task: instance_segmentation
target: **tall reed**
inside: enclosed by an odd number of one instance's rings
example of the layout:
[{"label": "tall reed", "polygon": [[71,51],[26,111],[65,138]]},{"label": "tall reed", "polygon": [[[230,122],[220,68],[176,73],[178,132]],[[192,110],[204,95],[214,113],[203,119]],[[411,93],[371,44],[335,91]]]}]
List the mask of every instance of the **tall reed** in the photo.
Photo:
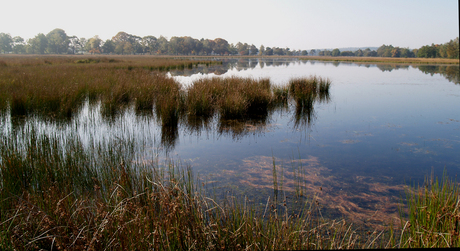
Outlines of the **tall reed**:
[{"label": "tall reed", "polygon": [[[303,209],[293,214],[288,213],[289,201],[277,198],[273,201],[269,199],[263,212],[258,211],[247,200],[233,197],[217,198],[210,195],[190,168],[172,160],[161,162],[137,157],[132,141],[115,139],[109,144],[91,144],[85,148],[76,135],[64,139],[56,135],[42,136],[33,128],[1,135],[0,156],[0,248],[4,250],[37,250],[66,249],[70,250],[183,249],[198,249],[203,250],[230,249],[234,250],[253,249],[269,250],[278,249],[328,249],[422,247],[458,247],[459,207],[459,196],[458,183],[449,181],[445,178],[443,182],[431,181],[414,193],[408,190],[408,220],[402,216],[401,227],[398,231],[363,233],[353,225],[344,220],[328,221],[323,218],[314,197],[303,202]],[[273,162],[274,189],[279,197],[282,191],[282,178]]]},{"label": "tall reed", "polygon": [[[119,142],[90,149],[82,148],[78,138],[72,137],[66,141],[54,136],[36,136],[33,130],[22,135],[29,137],[28,144],[21,146],[14,135],[2,137],[5,142],[1,150],[1,171],[0,248],[26,250],[32,249],[113,250],[140,249],[197,249],[204,250],[227,249],[260,249],[264,250],[302,248],[335,247],[351,247],[355,240],[344,225],[327,224],[319,225],[309,212],[315,208],[308,208],[299,216],[283,216],[276,214],[276,205],[272,205],[264,218],[244,201],[229,197],[225,203],[218,203],[216,198],[208,197],[206,190],[201,189],[190,168],[183,168],[171,161],[160,164],[138,161],[133,157],[131,143]],[[330,234],[335,231],[334,239]]]},{"label": "tall reed", "polygon": [[401,216],[401,232],[399,238],[395,240],[400,248],[409,248],[428,247],[432,248],[453,247],[460,247],[460,236],[459,232],[460,226],[460,192],[458,182],[450,180],[445,174],[441,181],[436,178],[426,179],[425,185],[414,190],[410,190],[406,191],[408,206],[407,216]]},{"label": "tall reed", "polygon": [[207,78],[196,81],[187,89],[187,99],[188,113],[197,116],[210,117],[217,110],[222,117],[229,119],[240,118],[248,115],[262,114],[267,113],[268,106],[272,102],[271,85],[269,79],[261,79],[257,80],[249,78],[234,77],[224,78],[213,77],[215,78]]}]

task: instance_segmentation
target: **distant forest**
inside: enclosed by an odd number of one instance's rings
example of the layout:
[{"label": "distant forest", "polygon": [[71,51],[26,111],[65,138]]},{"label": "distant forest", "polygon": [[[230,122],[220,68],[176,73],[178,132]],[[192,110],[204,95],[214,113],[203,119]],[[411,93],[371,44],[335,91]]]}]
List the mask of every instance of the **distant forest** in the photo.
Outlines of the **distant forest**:
[{"label": "distant forest", "polygon": [[442,44],[433,44],[414,49],[395,47],[391,45],[382,45],[376,50],[368,49],[352,51],[342,51],[338,49],[328,50],[290,50],[290,48],[266,47],[262,45],[258,48],[252,44],[243,43],[229,44],[225,39],[217,38],[213,40],[207,39],[197,39],[186,36],[180,37],[173,36],[169,40],[162,36],[158,38],[154,36],[141,37],[124,32],[120,32],[110,39],[104,41],[97,36],[87,39],[74,36],[68,36],[63,29],[55,29],[46,34],[40,33],[26,41],[20,36],[13,37],[7,33],[0,33],[0,53],[9,54],[112,54],[130,55],[135,54],[166,55],[255,55],[268,56],[272,55],[313,56],[344,56],[367,57],[397,57],[446,58],[459,59],[459,37]]}]

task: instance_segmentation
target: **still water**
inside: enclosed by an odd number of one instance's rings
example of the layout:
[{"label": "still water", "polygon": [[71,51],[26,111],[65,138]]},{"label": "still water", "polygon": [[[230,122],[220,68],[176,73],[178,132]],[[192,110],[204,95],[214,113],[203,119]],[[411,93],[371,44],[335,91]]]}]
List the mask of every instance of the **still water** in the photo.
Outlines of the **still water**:
[{"label": "still water", "polygon": [[[344,216],[360,222],[386,221],[398,215],[398,207],[405,185],[423,184],[424,178],[433,174],[441,178],[444,171],[453,179],[460,173],[460,87],[458,66],[338,63],[289,59],[225,59],[222,65],[202,66],[186,70],[167,73],[185,86],[200,78],[216,76],[222,77],[235,76],[259,78],[269,78],[274,85],[287,84],[290,78],[313,75],[328,78],[332,81],[329,100],[315,103],[309,119],[297,120],[292,107],[276,110],[263,119],[251,119],[235,121],[222,121],[216,116],[207,124],[192,125],[183,120],[177,128],[162,128],[152,115],[138,115],[131,108],[112,120],[104,119],[100,113],[100,105],[86,105],[71,123],[63,124],[31,118],[27,123],[34,124],[40,133],[77,134],[84,144],[103,142],[110,144],[114,138],[134,140],[143,160],[171,158],[185,165],[190,165],[206,184],[219,192],[245,196],[257,204],[264,205],[269,197],[273,198],[275,186],[283,196],[288,196],[287,203],[294,203],[298,195],[315,199],[322,207],[323,212],[331,216]],[[12,130],[6,127],[1,130]]]},{"label": "still water", "polygon": [[[388,219],[396,214],[398,201],[404,194],[404,185],[423,184],[424,179],[432,174],[441,177],[444,170],[453,179],[460,173],[460,90],[458,66],[442,66],[339,63],[307,61],[259,60],[226,61],[220,70],[176,72],[169,73],[186,86],[197,78],[216,75],[222,76],[269,77],[276,84],[285,84],[293,77],[315,75],[329,78],[332,82],[329,102],[315,103],[312,121],[300,126],[294,122],[292,111],[274,113],[270,121],[259,126],[247,125],[241,134],[233,132],[221,133],[214,130],[192,134],[182,133],[173,153],[184,159],[190,159],[194,168],[202,173],[209,174],[217,180],[223,180],[235,188],[247,187],[258,189],[273,187],[273,157],[284,179],[284,190],[295,191],[299,174],[298,165],[302,163],[302,187],[310,194],[316,194],[318,200],[333,212],[364,221],[371,221],[375,218]],[[255,190],[245,188],[244,193]]]}]

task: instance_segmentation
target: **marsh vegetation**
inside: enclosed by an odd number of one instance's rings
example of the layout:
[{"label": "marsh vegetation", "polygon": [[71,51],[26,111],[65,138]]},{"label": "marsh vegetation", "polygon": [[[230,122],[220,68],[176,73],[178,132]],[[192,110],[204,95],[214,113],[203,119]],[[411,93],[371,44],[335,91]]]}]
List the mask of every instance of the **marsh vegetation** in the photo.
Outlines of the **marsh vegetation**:
[{"label": "marsh vegetation", "polygon": [[[400,210],[398,217],[380,225],[359,225],[347,218],[331,219],[324,213],[327,200],[337,202],[342,194],[326,195],[334,188],[323,184],[335,182],[333,177],[319,177],[325,168],[316,166],[315,158],[305,159],[300,156],[289,161],[283,161],[273,156],[248,159],[236,171],[247,177],[243,181],[251,187],[271,192],[262,202],[251,199],[253,195],[237,196],[213,185],[214,181],[198,175],[187,162],[145,154],[149,147],[147,140],[140,142],[130,134],[124,137],[110,137],[102,143],[93,134],[83,141],[76,130],[87,125],[78,123],[74,117],[89,106],[115,127],[120,126],[114,121],[128,111],[140,117],[153,117],[161,129],[161,145],[170,149],[174,146],[181,123],[192,132],[199,132],[217,120],[216,131],[237,137],[270,125],[270,115],[280,111],[290,115],[295,130],[303,131],[314,121],[314,106],[330,102],[333,83],[330,79],[318,76],[292,77],[287,83],[273,84],[271,78],[236,77],[208,77],[184,85],[164,73],[172,69],[183,71],[205,65],[214,66],[221,61],[214,61],[145,57],[70,57],[66,56],[34,57],[7,57],[0,57],[1,144],[0,150],[0,248],[14,250],[65,249],[73,250],[192,249],[208,250],[225,249],[235,250],[388,248],[423,247],[458,247],[459,208],[458,183],[445,177],[440,181],[428,180],[418,189],[413,186],[406,186],[407,197],[397,206]],[[59,132],[39,133],[44,129],[28,120],[44,121],[46,127],[72,125],[64,138]],[[121,131],[130,131],[122,126]]]}]

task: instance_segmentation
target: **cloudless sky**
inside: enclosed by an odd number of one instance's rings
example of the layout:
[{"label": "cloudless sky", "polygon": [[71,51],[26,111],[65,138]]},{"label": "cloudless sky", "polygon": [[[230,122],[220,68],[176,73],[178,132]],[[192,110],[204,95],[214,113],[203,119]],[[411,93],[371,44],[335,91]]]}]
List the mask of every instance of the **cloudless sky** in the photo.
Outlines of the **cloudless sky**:
[{"label": "cloudless sky", "polygon": [[459,13],[457,0],[296,0],[256,0],[186,0],[164,0],[160,1],[148,0],[83,0],[77,1],[55,0],[5,0],[0,6],[0,32],[8,33],[12,36],[20,36],[27,40],[40,33],[46,34],[55,28],[61,28],[70,36],[90,38],[97,35],[104,40],[113,38],[120,30],[141,37],[151,35],[158,37],[163,36],[169,39],[173,36],[189,36],[197,39],[206,38],[210,39],[221,38],[226,39],[230,44],[240,42],[271,47],[288,47],[292,50],[353,47],[377,47],[383,44],[402,47],[417,48],[429,44],[442,44],[459,36]]}]

